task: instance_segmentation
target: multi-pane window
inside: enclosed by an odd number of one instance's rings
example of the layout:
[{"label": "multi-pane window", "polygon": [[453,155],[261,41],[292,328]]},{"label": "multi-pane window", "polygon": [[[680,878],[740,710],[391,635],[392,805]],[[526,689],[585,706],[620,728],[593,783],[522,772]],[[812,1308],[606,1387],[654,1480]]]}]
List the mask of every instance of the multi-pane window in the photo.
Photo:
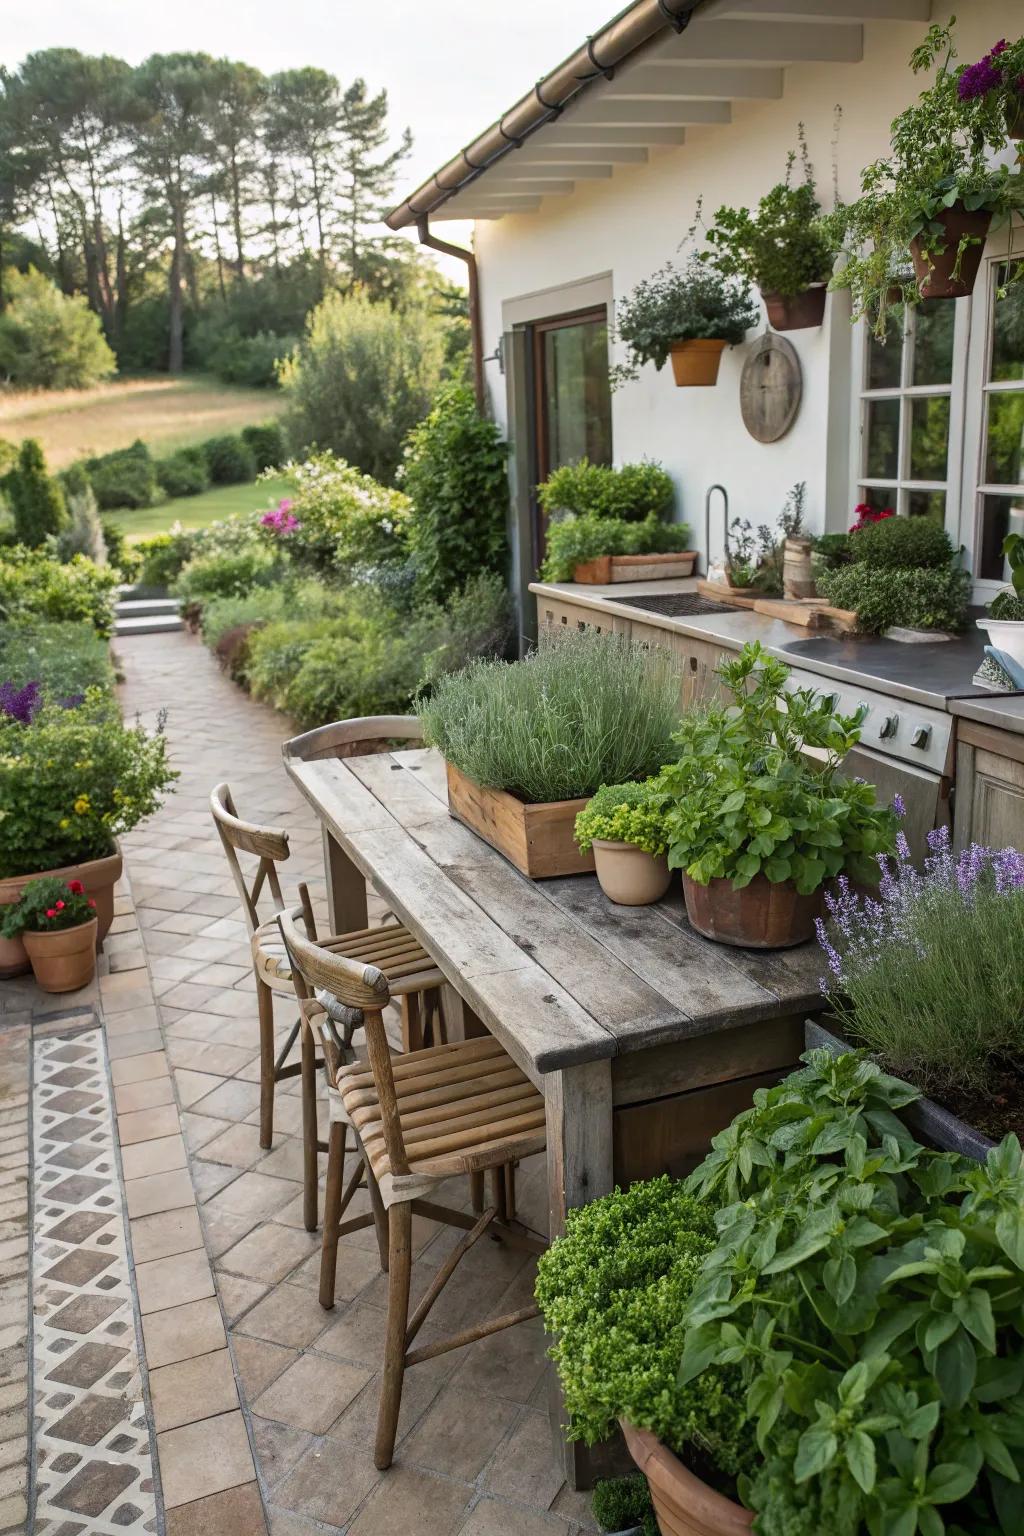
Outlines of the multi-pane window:
[{"label": "multi-pane window", "polygon": [[879,509],[888,507],[901,515],[926,516],[944,525],[951,508],[950,484],[957,476],[954,423],[962,385],[962,348],[957,346],[961,305],[933,299],[914,306],[894,305],[889,311],[884,342],[870,334],[866,344],[861,402],[861,453],[858,478],[858,498]]},{"label": "multi-pane window", "polygon": [[[1005,573],[1001,550],[1013,512],[1024,518],[1024,273],[1016,262],[1011,269],[1005,262],[996,269],[991,287],[987,358],[982,393],[981,440],[977,487],[977,537],[975,576],[983,580],[1002,580]],[[1024,523],[1017,521],[1017,530],[1024,528]]]}]

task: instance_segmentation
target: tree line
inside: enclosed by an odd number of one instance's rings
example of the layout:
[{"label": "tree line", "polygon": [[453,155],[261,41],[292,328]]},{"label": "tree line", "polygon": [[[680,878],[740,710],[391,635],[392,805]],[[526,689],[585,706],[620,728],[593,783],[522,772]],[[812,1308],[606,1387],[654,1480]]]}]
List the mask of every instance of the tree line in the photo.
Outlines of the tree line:
[{"label": "tree line", "polygon": [[373,296],[396,300],[423,281],[414,248],[379,227],[398,167],[412,146],[408,129],[397,136],[389,128],[387,91],[372,93],[361,78],[344,87],[330,72],[311,66],[266,75],[248,64],[199,53],[154,54],[136,67],[116,57],[56,48],[30,54],[16,70],[0,69],[0,267],[39,265],[66,294],[83,294],[122,364],[182,370],[187,360],[187,323],[215,309],[243,334],[295,338],[307,310],[331,289],[363,287]]}]

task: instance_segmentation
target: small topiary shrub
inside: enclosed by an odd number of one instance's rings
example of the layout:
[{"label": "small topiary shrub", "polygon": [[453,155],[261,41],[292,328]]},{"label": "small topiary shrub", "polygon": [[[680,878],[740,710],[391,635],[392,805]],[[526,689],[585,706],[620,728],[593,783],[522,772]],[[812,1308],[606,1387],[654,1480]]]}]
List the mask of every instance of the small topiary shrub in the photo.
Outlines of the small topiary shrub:
[{"label": "small topiary shrub", "polygon": [[241,484],[254,480],[256,473],[256,461],[253,451],[240,435],[225,434],[206,440],[202,445],[211,484]]},{"label": "small topiary shrub", "polygon": [[857,612],[859,629],[869,633],[877,633],[893,626],[958,632],[965,627],[970,589],[970,573],[950,567],[923,569],[872,567],[862,560],[854,564],[819,573],[816,579],[819,594],[835,607]]},{"label": "small topiary shrub", "polygon": [[288,457],[282,427],[275,420],[263,423],[246,427],[241,431],[241,438],[252,454],[257,472],[261,473],[267,470],[280,467]]},{"label": "small topiary shrub", "polygon": [[602,786],[575,819],[575,837],[582,853],[588,852],[594,840],[627,842],[655,856],[664,855],[667,846],[662,803],[665,797],[655,780]]},{"label": "small topiary shrub", "polygon": [[119,508],[137,509],[152,506],[157,499],[158,487],[154,464],[146,444],[137,439],[130,447],[86,460],[84,465],[101,511]]},{"label": "small topiary shrub", "polygon": [[205,456],[201,447],[185,447],[155,463],[155,472],[160,487],[169,498],[174,499],[201,494],[209,487],[210,479]]},{"label": "small topiary shrub", "polygon": [[848,550],[852,562],[861,562],[873,569],[889,570],[902,568],[937,569],[949,566],[956,551],[944,529],[929,518],[892,517],[872,522],[865,522],[848,535]]}]

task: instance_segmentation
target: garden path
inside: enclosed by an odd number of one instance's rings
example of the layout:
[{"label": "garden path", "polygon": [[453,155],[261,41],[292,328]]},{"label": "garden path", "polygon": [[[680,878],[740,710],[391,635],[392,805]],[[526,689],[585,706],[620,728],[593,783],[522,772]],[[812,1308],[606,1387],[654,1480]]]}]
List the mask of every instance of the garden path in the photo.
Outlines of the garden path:
[{"label": "garden path", "polygon": [[[36,1264],[37,1531],[57,1536],[157,1529],[162,1505],[167,1536],[393,1536],[576,1536],[593,1529],[588,1499],[565,1488],[550,1451],[543,1335],[536,1321],[418,1367],[407,1379],[395,1466],[378,1475],[371,1458],[386,1301],[372,1231],[341,1240],[337,1306],[327,1314],[317,1302],[318,1238],[302,1229],[298,1081],[279,1087],[274,1147],[264,1154],[257,1143],[258,1064],[255,1002],[245,929],[207,806],[212,784],[227,777],[243,817],[288,828],[291,836],[290,886],[308,875],[318,906],[323,897],[319,827],[283,771],[279,747],[288,723],[237,690],[197,641],[184,633],[119,639],[123,710],[153,724],[162,708],[180,781],[164,808],[125,843],[127,877],[101,975],[85,995],[44,1005],[27,982],[7,984],[0,1023],[0,1173],[0,1185],[22,1176],[26,1152],[17,1137],[26,1090],[4,1063],[14,1054],[23,1066],[33,1021],[36,1157],[53,1160],[45,1135],[55,1135],[99,1180],[82,1194],[93,1215],[61,1228],[82,1246],[41,1296],[43,1265]],[[108,1334],[93,1342],[86,1362],[109,1371],[91,1387],[53,1393],[45,1329],[62,1291],[55,1280],[80,1278],[94,1308],[105,1293],[96,1255],[102,1242],[112,1245],[111,1291],[129,1275],[134,1306],[125,1311],[117,1360]],[[468,1257],[438,1303],[438,1323],[518,1306],[532,1288],[532,1261],[483,1242]],[[24,1315],[26,1212],[18,1223],[13,1199],[0,1206],[0,1234],[0,1404],[13,1406],[24,1374],[24,1328],[3,1332],[8,1310]],[[51,1075],[80,1067],[91,1122],[60,1126],[51,1112]],[[414,1286],[424,1287],[451,1248],[449,1233],[418,1219]],[[5,1473],[5,1429],[17,1445],[17,1416],[0,1420],[0,1531],[15,1528],[25,1490]],[[543,1168],[522,1170],[523,1211],[536,1226],[545,1197]],[[48,1186],[35,1200],[36,1241],[49,1242],[58,1214]],[[130,1247],[119,1250],[111,1220],[124,1202]],[[68,1424],[74,1410],[78,1449],[60,1451]],[[121,1150],[111,1157],[110,1129],[116,1120]],[[293,1011],[279,1001],[282,1036]],[[58,1355],[78,1343],[75,1338],[59,1336]],[[75,1119],[77,1098],[57,1106]]]}]

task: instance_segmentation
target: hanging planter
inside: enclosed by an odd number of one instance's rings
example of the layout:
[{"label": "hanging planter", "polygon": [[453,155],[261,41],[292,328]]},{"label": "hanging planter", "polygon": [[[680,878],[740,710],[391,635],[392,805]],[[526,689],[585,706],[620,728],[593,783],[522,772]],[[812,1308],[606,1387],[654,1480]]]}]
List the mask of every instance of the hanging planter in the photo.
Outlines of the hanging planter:
[{"label": "hanging planter", "polygon": [[626,349],[626,361],[610,371],[614,387],[637,378],[641,366],[652,361],[659,372],[670,359],[677,387],[710,386],[717,382],[721,354],[726,346],[741,344],[747,331],[758,323],[759,312],[748,286],[726,276],[694,251],[680,268],[670,263],[644,281],[618,303],[616,336]]},{"label": "hanging planter", "polygon": [[718,339],[674,341],[669,350],[674,379],[677,387],[714,386],[717,382],[721,355],[728,343]]},{"label": "hanging planter", "polygon": [[823,324],[827,294],[827,285],[823,282],[813,285],[794,295],[784,295],[762,290],[762,298],[766,307],[769,324],[775,330],[780,332],[819,327]]},{"label": "hanging planter", "polygon": [[985,241],[992,218],[991,211],[981,209],[970,211],[958,202],[937,215],[937,221],[942,227],[942,250],[934,250],[925,245],[919,235],[910,242],[910,250],[919,294],[922,299],[955,299],[969,296],[972,292],[980,269]]}]

